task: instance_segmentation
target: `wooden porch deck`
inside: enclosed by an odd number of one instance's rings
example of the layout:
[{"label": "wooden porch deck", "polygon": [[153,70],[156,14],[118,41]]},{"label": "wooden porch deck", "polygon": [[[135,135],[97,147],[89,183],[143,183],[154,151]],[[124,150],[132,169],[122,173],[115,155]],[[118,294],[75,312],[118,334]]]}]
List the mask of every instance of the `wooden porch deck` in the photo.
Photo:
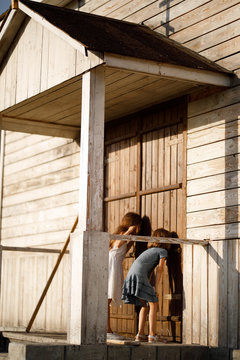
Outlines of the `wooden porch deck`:
[{"label": "wooden porch deck", "polygon": [[136,342],[132,339],[127,339],[123,341],[112,340],[108,341],[106,345],[102,344],[98,345],[86,345],[76,346],[67,344],[67,333],[48,333],[38,332],[34,333],[18,332],[3,332],[3,336],[10,340],[9,350],[9,354],[0,354],[0,359],[3,358],[10,360],[31,360],[35,359],[40,360],[74,360],[78,359],[91,360],[148,360],[146,359],[156,360],[240,360],[240,350],[235,350],[227,348],[222,348],[194,345],[190,345],[175,343],[158,343],[152,344]]}]

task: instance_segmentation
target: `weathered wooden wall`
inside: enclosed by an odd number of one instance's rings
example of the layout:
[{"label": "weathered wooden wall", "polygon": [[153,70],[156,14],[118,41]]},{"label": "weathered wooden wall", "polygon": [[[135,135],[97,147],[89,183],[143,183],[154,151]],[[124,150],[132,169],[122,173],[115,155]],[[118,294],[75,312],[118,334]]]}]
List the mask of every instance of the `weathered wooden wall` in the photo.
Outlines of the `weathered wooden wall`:
[{"label": "weathered wooden wall", "polygon": [[[239,145],[239,86],[207,97],[190,102],[188,112],[187,188],[188,192],[187,211],[187,237],[208,237],[220,240],[210,246],[209,254],[203,248],[186,246],[184,250],[185,301],[183,333],[185,342],[239,347],[240,342],[239,299],[239,242],[239,214]],[[239,45],[240,28],[239,24],[240,6],[239,0],[162,0],[121,0],[87,0],[72,2],[69,7],[85,11],[135,22],[141,22],[179,42],[238,74],[240,73]],[[41,215],[34,217],[35,210],[30,209],[28,217],[21,213],[19,206],[13,199],[19,198],[19,194],[9,194],[5,201],[13,201],[8,208],[4,199],[3,211],[6,217],[2,234],[14,244],[19,244],[17,234],[13,228],[18,218],[19,230],[30,228],[35,229],[35,234],[26,233],[23,237],[32,241],[21,240],[25,245],[46,244],[49,238],[51,243],[65,233],[52,228],[41,223]],[[6,95],[0,97],[0,110],[3,105],[11,106],[15,98],[19,100],[46,88],[48,81],[50,86],[54,85],[55,71],[65,73],[64,64],[55,69],[58,64],[49,64],[52,69],[50,74],[43,73],[46,67],[42,67],[42,82],[39,81],[39,74],[31,74],[31,63],[29,72],[37,81],[33,83],[29,77],[21,73],[20,68],[12,67],[9,73],[3,73],[2,80],[5,84],[0,83],[0,93]],[[59,144],[50,164],[45,166],[45,180],[49,177],[55,165],[59,163],[58,155],[68,144]],[[35,147],[35,135],[29,136],[9,133],[8,137],[19,137],[19,143],[25,144],[28,140]],[[24,51],[23,44],[12,51],[10,62],[16,64],[16,56],[20,61]],[[12,224],[7,225],[7,208],[20,210]],[[60,185],[54,184],[51,189],[58,189],[59,195],[49,195],[50,199],[64,199],[66,195]],[[43,31],[33,21],[24,25],[34,33]],[[22,180],[22,199],[30,193],[23,188],[33,176],[29,176]],[[48,199],[30,199],[25,203],[26,207],[37,202],[47,204]],[[16,76],[25,78],[23,93],[19,91]],[[16,158],[16,162],[12,164],[12,169],[24,166],[23,159]],[[29,175],[31,172],[31,160],[35,167],[36,155],[28,159]],[[45,235],[38,233],[39,224],[44,225]],[[52,36],[46,32],[46,49]],[[44,138],[39,142],[44,148],[44,142],[57,141]],[[74,194],[75,189],[66,196],[73,196],[72,203],[78,198]],[[23,255],[24,262],[29,261],[29,256]],[[72,149],[68,154],[74,156],[76,150]],[[15,156],[20,153],[16,144]],[[57,55],[55,44],[51,49]],[[74,57],[71,50],[66,56]],[[9,175],[5,171],[4,182]],[[66,206],[64,202],[54,206]],[[46,263],[42,272],[47,270]],[[5,187],[10,189],[11,183]],[[12,178],[16,177],[13,170]],[[62,230],[62,222],[59,225]]]},{"label": "weathered wooden wall", "polygon": [[[2,245],[13,246],[54,248],[61,249],[72,226],[78,211],[79,165],[79,144],[72,140],[7,132],[5,139],[5,145],[1,239]],[[7,252],[3,251],[2,291],[4,295],[1,299],[0,310],[0,326],[7,327],[26,326],[54,265],[57,255],[53,254]],[[51,288],[46,301],[34,324],[33,328],[63,331],[66,327],[68,288],[68,254],[63,263]]]},{"label": "weathered wooden wall", "polygon": [[[20,133],[7,132],[5,139],[4,171],[2,208],[1,241],[2,245],[13,246],[20,246],[61,248],[78,213],[79,161],[79,143],[73,140]],[[82,55],[68,44],[47,30],[33,20],[26,20],[20,30],[1,68],[0,85],[0,110],[7,108],[38,93],[56,85],[76,75],[80,71]],[[57,255],[47,254],[4,252],[3,257],[2,289],[3,295],[0,306],[0,322],[3,327],[17,327],[26,326],[43,288],[54,265]],[[51,288],[44,304],[32,328],[62,331],[66,331],[66,326],[68,289],[68,257],[67,255]]]},{"label": "weathered wooden wall", "polygon": [[[240,324],[239,297],[239,208],[239,139],[240,89],[237,85],[231,89],[189,103],[188,113],[187,186],[187,237],[192,238],[204,238],[209,237],[218,241],[210,246],[209,252],[199,247],[184,247],[184,267],[185,301],[183,333],[185,342],[238,347],[240,343],[239,334]],[[135,0],[127,1],[86,0],[80,10],[140,23],[141,22],[179,42],[234,72],[239,76],[240,70],[239,40],[240,30],[240,0],[196,0],[142,1]]]},{"label": "weathered wooden wall", "polygon": [[[57,254],[36,253],[14,252],[3,252],[2,271],[1,295],[0,308],[0,330],[25,330],[29,322],[35,308],[57,259]],[[66,332],[67,328],[68,308],[69,279],[69,254],[65,256],[48,291],[47,295],[34,322],[31,331]]]},{"label": "weathered wooden wall", "polygon": [[71,46],[51,32],[47,30],[35,21],[27,18],[21,28],[0,70],[0,93],[3,94],[0,98],[0,111],[56,85],[72,77],[81,72],[81,65],[82,55]]}]

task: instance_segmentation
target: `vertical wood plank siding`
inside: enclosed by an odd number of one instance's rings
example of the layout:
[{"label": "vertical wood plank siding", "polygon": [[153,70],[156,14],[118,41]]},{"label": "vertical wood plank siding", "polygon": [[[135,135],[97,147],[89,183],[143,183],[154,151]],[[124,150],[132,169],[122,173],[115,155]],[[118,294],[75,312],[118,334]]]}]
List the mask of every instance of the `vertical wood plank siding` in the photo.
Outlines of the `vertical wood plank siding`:
[{"label": "vertical wood plank siding", "polygon": [[[3,94],[0,104],[0,111],[30,97],[76,75],[79,70],[79,65],[76,59],[81,59],[82,57],[79,53],[63,40],[59,38],[48,30],[44,29],[40,24],[28,18],[24,23],[14,41],[1,67],[0,93]],[[26,57],[26,49],[30,55]]]},{"label": "vertical wood plank siding", "polygon": [[[117,228],[123,215],[129,211],[139,212],[142,216],[147,215],[151,220],[153,230],[162,227],[176,232],[180,237],[185,235],[185,222],[180,220],[184,218],[185,208],[185,197],[184,184],[185,163],[183,146],[184,140],[184,120],[186,113],[186,103],[182,97],[174,102],[133,115],[106,125],[105,177],[105,225],[107,231],[112,232]],[[182,297],[181,255],[173,252],[169,258],[168,265],[164,267],[163,276],[160,283],[158,291],[161,295],[159,299],[159,308],[157,326],[157,331],[169,340],[181,341]],[[136,333],[136,314],[133,306],[123,304],[122,308],[112,305],[111,315],[112,330],[132,336]],[[124,271],[125,277],[134,259],[134,249],[131,249],[132,257],[128,255],[124,262]]]}]

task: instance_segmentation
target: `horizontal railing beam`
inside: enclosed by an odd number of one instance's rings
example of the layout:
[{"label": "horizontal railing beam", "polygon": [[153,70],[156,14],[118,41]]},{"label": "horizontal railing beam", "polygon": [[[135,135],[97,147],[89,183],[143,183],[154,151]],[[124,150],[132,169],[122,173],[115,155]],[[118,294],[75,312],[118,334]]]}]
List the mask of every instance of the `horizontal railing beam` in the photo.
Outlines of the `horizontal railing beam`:
[{"label": "horizontal railing beam", "polygon": [[[5,246],[1,246],[2,251],[25,252],[29,252],[46,253],[57,253],[57,254],[61,253],[61,250],[55,249],[40,248],[22,247]],[[65,253],[69,253],[68,249]]]},{"label": "horizontal railing beam", "polygon": [[197,245],[207,245],[209,244],[209,240],[203,239],[205,240],[190,239],[174,238],[152,237],[148,236],[130,235],[125,235],[111,234],[110,237],[114,240],[121,240],[141,242],[150,242],[165,243],[178,244]]}]

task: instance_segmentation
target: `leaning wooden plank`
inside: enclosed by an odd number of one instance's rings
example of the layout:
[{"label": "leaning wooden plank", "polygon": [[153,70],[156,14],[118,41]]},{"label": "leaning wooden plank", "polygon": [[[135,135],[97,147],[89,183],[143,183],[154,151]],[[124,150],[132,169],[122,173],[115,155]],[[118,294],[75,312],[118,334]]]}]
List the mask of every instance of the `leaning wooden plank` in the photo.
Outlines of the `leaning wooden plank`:
[{"label": "leaning wooden plank", "polygon": [[43,301],[51,284],[51,283],[58,268],[62,259],[69,244],[70,240],[70,234],[73,233],[78,223],[78,217],[77,217],[73,225],[65,243],[59,256],[51,274],[45,287],[37,305],[30,320],[26,329],[26,332],[29,332],[40,308]]}]

